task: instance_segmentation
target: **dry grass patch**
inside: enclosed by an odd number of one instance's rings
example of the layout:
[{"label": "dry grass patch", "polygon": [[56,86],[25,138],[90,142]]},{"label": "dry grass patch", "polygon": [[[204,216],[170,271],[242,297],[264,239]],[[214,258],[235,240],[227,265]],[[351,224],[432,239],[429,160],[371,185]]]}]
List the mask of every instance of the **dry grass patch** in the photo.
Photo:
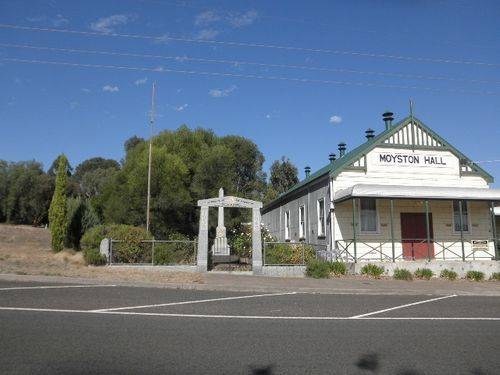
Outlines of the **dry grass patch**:
[{"label": "dry grass patch", "polygon": [[0,229],[0,273],[9,274],[38,275],[91,278],[110,281],[129,281],[159,283],[204,283],[201,273],[174,271],[159,269],[148,270],[131,268],[95,267],[85,265],[82,253],[71,250],[65,250],[58,253],[51,252],[50,243],[50,233],[48,229],[25,226],[1,224]]}]

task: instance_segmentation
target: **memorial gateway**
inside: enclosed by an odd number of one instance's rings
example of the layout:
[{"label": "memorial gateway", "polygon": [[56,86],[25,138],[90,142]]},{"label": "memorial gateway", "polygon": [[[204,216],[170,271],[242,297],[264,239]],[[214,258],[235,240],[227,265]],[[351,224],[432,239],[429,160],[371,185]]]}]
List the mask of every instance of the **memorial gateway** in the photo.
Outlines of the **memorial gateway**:
[{"label": "memorial gateway", "polygon": [[[367,129],[364,143],[348,152],[345,143],[338,144],[339,155],[330,154],[328,164],[313,174],[307,166],[305,179],[262,208],[262,222],[279,241],[304,242],[314,245],[319,253],[330,259],[338,259],[358,264],[364,261],[381,262],[390,268],[400,261],[419,260],[437,264],[449,261],[473,261],[477,264],[497,265],[490,260],[500,259],[498,235],[495,223],[495,205],[500,206],[500,190],[488,188],[493,181],[493,177],[417,118],[409,116],[394,125],[391,111],[383,114],[385,129],[375,136],[375,130]],[[420,262],[406,262],[405,267],[411,268],[411,264]]]}]

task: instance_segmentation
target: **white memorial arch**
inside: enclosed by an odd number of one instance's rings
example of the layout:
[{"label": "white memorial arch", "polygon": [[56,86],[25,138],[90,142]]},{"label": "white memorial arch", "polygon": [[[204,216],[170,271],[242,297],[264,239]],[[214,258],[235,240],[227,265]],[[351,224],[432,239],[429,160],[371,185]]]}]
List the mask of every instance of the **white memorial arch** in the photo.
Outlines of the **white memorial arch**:
[{"label": "white memorial arch", "polygon": [[222,187],[219,191],[219,197],[197,201],[201,208],[199,226],[197,261],[198,270],[202,272],[206,272],[208,267],[208,229],[209,207],[219,207],[218,218],[217,235],[214,247],[214,252],[221,254],[230,255],[225,253],[229,248],[225,237],[224,216],[223,211],[224,207],[244,208],[252,209],[252,265],[253,273],[260,273],[262,270],[262,254],[261,231],[261,214],[262,202],[231,196],[224,196]]}]

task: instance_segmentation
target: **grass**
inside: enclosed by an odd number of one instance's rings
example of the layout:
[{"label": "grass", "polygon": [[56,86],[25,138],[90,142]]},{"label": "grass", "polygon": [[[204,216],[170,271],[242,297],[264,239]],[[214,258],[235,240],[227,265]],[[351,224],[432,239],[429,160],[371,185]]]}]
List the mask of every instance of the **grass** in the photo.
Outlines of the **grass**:
[{"label": "grass", "polygon": [[367,264],[361,268],[361,274],[373,277],[378,278],[384,273],[384,268],[373,264]]},{"label": "grass", "polygon": [[102,255],[97,249],[85,249],[87,250],[83,250],[83,254],[85,261],[87,265],[91,265],[98,266],[105,265],[107,262],[106,256]]},{"label": "grass", "polygon": [[331,271],[329,263],[321,260],[312,260],[307,263],[306,270],[306,274],[308,277],[317,278],[317,279],[322,278],[328,278],[330,274]]},{"label": "grass", "polygon": [[491,280],[500,281],[500,272],[495,272],[491,274],[490,279]]},{"label": "grass", "polygon": [[421,279],[430,280],[434,275],[433,271],[431,269],[425,268],[420,269],[420,268],[414,272],[414,276],[419,279]]},{"label": "grass", "polygon": [[337,261],[335,261],[330,263],[330,270],[331,275],[336,276],[342,276],[347,274],[347,267],[345,263],[343,262]]},{"label": "grass", "polygon": [[402,280],[411,281],[413,280],[413,276],[411,272],[410,271],[406,269],[402,269],[396,268],[394,271],[394,273],[393,278],[397,280]]},{"label": "grass", "polygon": [[342,276],[347,274],[347,267],[345,263],[337,261],[333,262],[328,262],[321,260],[312,260],[308,262],[307,261],[306,274],[308,277],[319,278],[327,278],[331,276]]},{"label": "grass", "polygon": [[441,271],[440,276],[442,278],[452,281],[456,280],[458,276],[458,274],[454,271],[446,269],[445,269]]},{"label": "grass", "polygon": [[484,272],[472,270],[466,273],[466,279],[476,281],[480,281],[484,280],[485,276]]}]

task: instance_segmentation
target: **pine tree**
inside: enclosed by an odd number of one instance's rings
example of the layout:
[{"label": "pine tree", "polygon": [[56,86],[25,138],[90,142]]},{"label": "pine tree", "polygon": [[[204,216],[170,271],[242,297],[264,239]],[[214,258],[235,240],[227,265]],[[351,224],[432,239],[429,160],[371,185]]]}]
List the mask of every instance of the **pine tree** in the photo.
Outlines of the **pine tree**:
[{"label": "pine tree", "polygon": [[59,157],[59,160],[56,178],[55,189],[49,210],[49,219],[52,241],[51,240],[53,251],[61,251],[63,248],[67,230],[67,215],[66,208],[67,204],[68,160],[64,154]]}]

